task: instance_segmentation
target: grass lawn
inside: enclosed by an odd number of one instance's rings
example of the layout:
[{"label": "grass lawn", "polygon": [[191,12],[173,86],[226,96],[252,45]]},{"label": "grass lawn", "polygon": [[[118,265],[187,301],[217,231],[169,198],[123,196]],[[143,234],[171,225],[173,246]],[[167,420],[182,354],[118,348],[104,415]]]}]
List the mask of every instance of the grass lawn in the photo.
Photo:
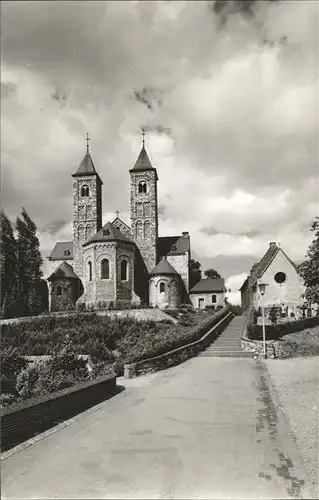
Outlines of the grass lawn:
[{"label": "grass lawn", "polygon": [[287,357],[293,357],[314,356],[319,355],[319,327],[312,328],[306,329],[299,332],[288,334],[281,338],[281,342],[285,344],[285,350],[290,355]]}]

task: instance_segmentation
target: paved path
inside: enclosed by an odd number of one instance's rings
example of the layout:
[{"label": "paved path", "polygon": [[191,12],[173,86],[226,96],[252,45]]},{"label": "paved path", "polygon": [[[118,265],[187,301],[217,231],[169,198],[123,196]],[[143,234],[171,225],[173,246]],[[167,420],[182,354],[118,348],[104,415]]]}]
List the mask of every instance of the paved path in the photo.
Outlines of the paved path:
[{"label": "paved path", "polygon": [[[79,498],[122,498],[171,498],[231,499],[244,498],[316,498],[308,488],[309,480],[301,465],[301,461],[283,416],[279,411],[270,386],[266,367],[261,361],[245,358],[228,358],[196,357],[178,366],[155,374],[119,382],[127,385],[125,391],[79,416],[77,421],[2,461],[2,498]],[[242,318],[236,318],[227,328],[236,327]]]}]

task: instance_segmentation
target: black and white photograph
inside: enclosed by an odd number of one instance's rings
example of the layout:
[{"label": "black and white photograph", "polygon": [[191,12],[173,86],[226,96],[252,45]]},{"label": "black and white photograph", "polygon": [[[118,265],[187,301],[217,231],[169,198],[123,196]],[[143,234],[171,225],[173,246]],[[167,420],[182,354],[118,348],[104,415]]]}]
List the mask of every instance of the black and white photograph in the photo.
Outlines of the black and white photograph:
[{"label": "black and white photograph", "polygon": [[319,498],[319,2],[313,0],[1,0],[1,73],[0,338],[1,496],[4,500],[99,499],[298,500]]}]

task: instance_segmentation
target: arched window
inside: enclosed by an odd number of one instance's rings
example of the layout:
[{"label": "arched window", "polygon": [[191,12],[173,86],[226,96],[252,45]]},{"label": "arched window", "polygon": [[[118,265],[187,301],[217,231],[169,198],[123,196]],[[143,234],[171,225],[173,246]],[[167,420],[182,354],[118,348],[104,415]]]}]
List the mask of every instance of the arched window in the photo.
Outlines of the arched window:
[{"label": "arched window", "polygon": [[214,295],[212,295],[212,303],[216,303],[217,301],[217,297],[214,293]]},{"label": "arched window", "polygon": [[109,279],[109,260],[107,259],[103,259],[101,262],[101,279]]},{"label": "arched window", "polygon": [[122,260],[121,263],[121,270],[120,268],[121,274],[121,280],[123,281],[127,281],[127,274],[128,262],[126,260]]},{"label": "arched window", "polygon": [[89,187],[87,185],[83,185],[81,188],[81,196],[84,197],[88,197],[89,195]]},{"label": "arched window", "polygon": [[59,296],[63,295],[62,294],[62,288],[59,284],[56,289],[56,294]]},{"label": "arched window", "polygon": [[161,282],[160,285],[160,293],[165,293],[165,283]]},{"label": "arched window", "polygon": [[88,275],[89,281],[92,281],[92,263],[90,260],[88,263]]},{"label": "arched window", "polygon": [[138,192],[141,193],[146,193],[147,191],[147,185],[145,181],[141,181],[140,183],[139,181],[138,188]]}]

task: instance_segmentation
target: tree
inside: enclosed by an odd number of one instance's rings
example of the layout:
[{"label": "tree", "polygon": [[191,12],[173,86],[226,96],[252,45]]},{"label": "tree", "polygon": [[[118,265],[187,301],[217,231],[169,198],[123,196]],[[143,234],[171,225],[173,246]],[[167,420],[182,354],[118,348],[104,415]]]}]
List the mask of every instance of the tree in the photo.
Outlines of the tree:
[{"label": "tree", "polygon": [[205,275],[207,279],[216,279],[221,278],[220,274],[214,269],[210,268],[205,271],[204,274]]},{"label": "tree", "polygon": [[306,256],[306,260],[299,266],[298,270],[302,278],[303,278],[306,289],[304,295],[307,301],[311,304],[319,304],[319,217],[315,217],[315,219],[311,226],[311,230],[315,236],[310,245],[307,251]]},{"label": "tree", "polygon": [[11,223],[10,221],[3,211],[0,212],[1,226],[1,246],[0,251],[1,285],[1,295],[0,299],[4,317],[10,317],[11,314],[15,306],[15,301],[16,299],[14,290],[17,282],[18,256],[17,247],[17,243],[15,239]]},{"label": "tree", "polygon": [[190,275],[189,279],[190,283],[190,288],[191,288],[197,284],[200,281],[202,272],[200,268],[201,268],[201,264],[193,259],[191,259],[190,262]]},{"label": "tree", "polygon": [[17,217],[16,225],[18,233],[17,241],[18,251],[18,270],[19,290],[21,311],[20,314],[38,314],[41,310],[41,298],[39,294],[40,284],[42,276],[42,259],[39,248],[39,241],[36,234],[36,226],[29,216],[24,208],[22,210],[22,218]]}]

